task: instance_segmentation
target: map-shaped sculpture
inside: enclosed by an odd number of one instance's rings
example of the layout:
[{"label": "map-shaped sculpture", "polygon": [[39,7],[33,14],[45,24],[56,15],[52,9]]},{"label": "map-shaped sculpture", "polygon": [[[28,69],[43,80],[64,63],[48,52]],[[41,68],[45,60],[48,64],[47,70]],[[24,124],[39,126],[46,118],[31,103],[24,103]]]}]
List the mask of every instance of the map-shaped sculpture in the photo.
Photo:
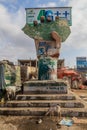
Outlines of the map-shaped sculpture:
[{"label": "map-shaped sculpture", "polygon": [[52,31],[56,31],[59,35],[61,38],[62,42],[63,42],[67,39],[70,34],[71,30],[70,32],[70,28],[68,24],[67,20],[58,19],[58,20],[47,23],[49,22],[47,22],[39,24],[36,26],[31,26],[28,24],[27,23],[23,29],[24,33],[31,37],[31,38],[36,39],[49,40],[50,41],[54,39],[51,37],[51,33]]}]

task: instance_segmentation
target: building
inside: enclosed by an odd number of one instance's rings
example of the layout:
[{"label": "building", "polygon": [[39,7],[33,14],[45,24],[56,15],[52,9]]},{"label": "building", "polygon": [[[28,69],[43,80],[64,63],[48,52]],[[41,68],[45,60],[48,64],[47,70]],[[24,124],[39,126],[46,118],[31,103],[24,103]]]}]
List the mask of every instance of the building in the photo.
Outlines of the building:
[{"label": "building", "polygon": [[64,62],[65,64],[65,60],[63,59],[58,59],[57,66],[58,69],[63,68],[65,66]]},{"label": "building", "polygon": [[37,65],[37,60],[35,60],[37,59],[33,60],[29,59],[31,60],[21,59],[23,60],[18,60],[18,64],[21,68],[21,79],[23,82],[29,80],[33,78],[37,78],[37,72],[38,74]]},{"label": "building", "polygon": [[76,60],[77,71],[80,72],[83,77],[83,80],[87,80],[87,57],[77,57]]},{"label": "building", "polygon": [[[18,64],[21,68],[21,79],[23,82],[29,80],[33,78],[31,77],[35,77],[37,80],[38,74],[38,62],[35,58],[35,60],[29,59],[31,60],[26,60],[22,59],[24,60],[18,60]],[[58,70],[59,69],[63,67],[64,67],[64,59],[58,59],[57,66]]]},{"label": "building", "polygon": [[[37,68],[38,62],[35,58],[35,60],[29,59],[31,60],[18,60],[18,65],[22,66],[26,66],[35,67]],[[61,68],[64,67],[64,61],[66,60],[62,59],[58,59],[57,66],[57,68]]]},{"label": "building", "polygon": [[81,72],[86,72],[87,74],[87,57],[76,57],[76,62],[77,70]]},{"label": "building", "polygon": [[28,66],[37,67],[37,60],[36,59],[34,60],[30,60],[32,59],[28,60],[21,59],[23,60],[18,60],[18,65],[23,66]]}]

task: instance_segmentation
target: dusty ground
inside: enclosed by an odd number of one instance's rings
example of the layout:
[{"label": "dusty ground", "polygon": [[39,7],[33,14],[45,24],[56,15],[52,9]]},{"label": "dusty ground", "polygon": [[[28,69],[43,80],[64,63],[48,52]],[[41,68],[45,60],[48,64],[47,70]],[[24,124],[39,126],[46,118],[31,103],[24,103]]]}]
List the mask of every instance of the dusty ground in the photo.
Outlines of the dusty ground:
[{"label": "dusty ground", "polygon": [[[0,116],[0,130],[60,130],[58,129],[63,130],[87,130],[87,119],[76,119],[74,123],[71,127],[64,126],[62,125],[60,129],[59,126],[58,127],[57,122],[52,119],[51,119],[48,117],[47,117],[43,119],[41,124],[38,124],[37,122],[39,119],[27,117],[28,116],[22,117],[24,116]],[[73,90],[73,92],[74,92],[79,96],[87,96],[87,90]]]},{"label": "dusty ground", "polygon": [[58,123],[53,120],[47,117],[48,118],[43,119],[41,124],[39,124],[37,123],[38,119],[34,118],[26,117],[20,117],[22,116],[18,117],[19,116],[15,117],[9,116],[8,117],[4,116],[1,116],[0,119],[0,130],[56,130],[60,129],[61,130],[87,130],[87,124],[85,121],[84,125],[82,122],[81,124],[77,123],[74,124],[70,127],[65,126],[61,126],[61,129],[59,125],[58,125],[56,124]]},{"label": "dusty ground", "polygon": [[78,89],[79,90],[75,89],[72,89],[73,93],[74,92],[79,96],[87,96],[87,88],[86,90]]},{"label": "dusty ground", "polygon": [[77,95],[82,99],[85,101],[85,102],[87,106],[87,89],[85,90],[79,89],[77,90],[73,89],[72,92],[73,92]]}]

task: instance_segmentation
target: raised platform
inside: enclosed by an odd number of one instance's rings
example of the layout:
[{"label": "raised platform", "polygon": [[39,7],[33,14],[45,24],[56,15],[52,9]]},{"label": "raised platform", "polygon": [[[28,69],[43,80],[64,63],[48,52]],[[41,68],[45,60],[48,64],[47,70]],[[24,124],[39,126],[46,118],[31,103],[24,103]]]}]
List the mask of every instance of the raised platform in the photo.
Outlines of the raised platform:
[{"label": "raised platform", "polygon": [[56,93],[61,94],[59,93],[63,94],[68,93],[68,87],[65,81],[63,80],[54,80],[56,81],[52,80],[40,80],[42,81],[38,80],[32,80],[34,81],[29,81],[24,83],[24,93],[29,92],[30,93],[34,92],[35,93],[53,93],[51,94]]}]

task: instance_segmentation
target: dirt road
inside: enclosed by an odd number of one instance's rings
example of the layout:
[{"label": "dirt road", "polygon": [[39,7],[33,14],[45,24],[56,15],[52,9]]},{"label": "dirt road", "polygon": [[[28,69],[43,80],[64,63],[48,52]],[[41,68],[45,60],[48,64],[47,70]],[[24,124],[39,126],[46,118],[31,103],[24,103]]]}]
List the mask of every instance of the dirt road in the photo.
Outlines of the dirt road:
[{"label": "dirt road", "polygon": [[26,116],[27,117],[18,116],[16,117],[12,116],[14,117],[10,116],[6,117],[7,116],[1,116],[0,119],[0,130],[59,130],[57,129],[64,130],[87,130],[87,123],[83,124],[78,124],[80,123],[74,124],[70,127],[65,126],[61,126],[61,127],[60,129],[58,125],[56,125],[57,123],[51,119],[47,117],[48,118],[43,119],[41,124],[39,124],[37,123],[38,119],[34,118],[30,118]]}]

